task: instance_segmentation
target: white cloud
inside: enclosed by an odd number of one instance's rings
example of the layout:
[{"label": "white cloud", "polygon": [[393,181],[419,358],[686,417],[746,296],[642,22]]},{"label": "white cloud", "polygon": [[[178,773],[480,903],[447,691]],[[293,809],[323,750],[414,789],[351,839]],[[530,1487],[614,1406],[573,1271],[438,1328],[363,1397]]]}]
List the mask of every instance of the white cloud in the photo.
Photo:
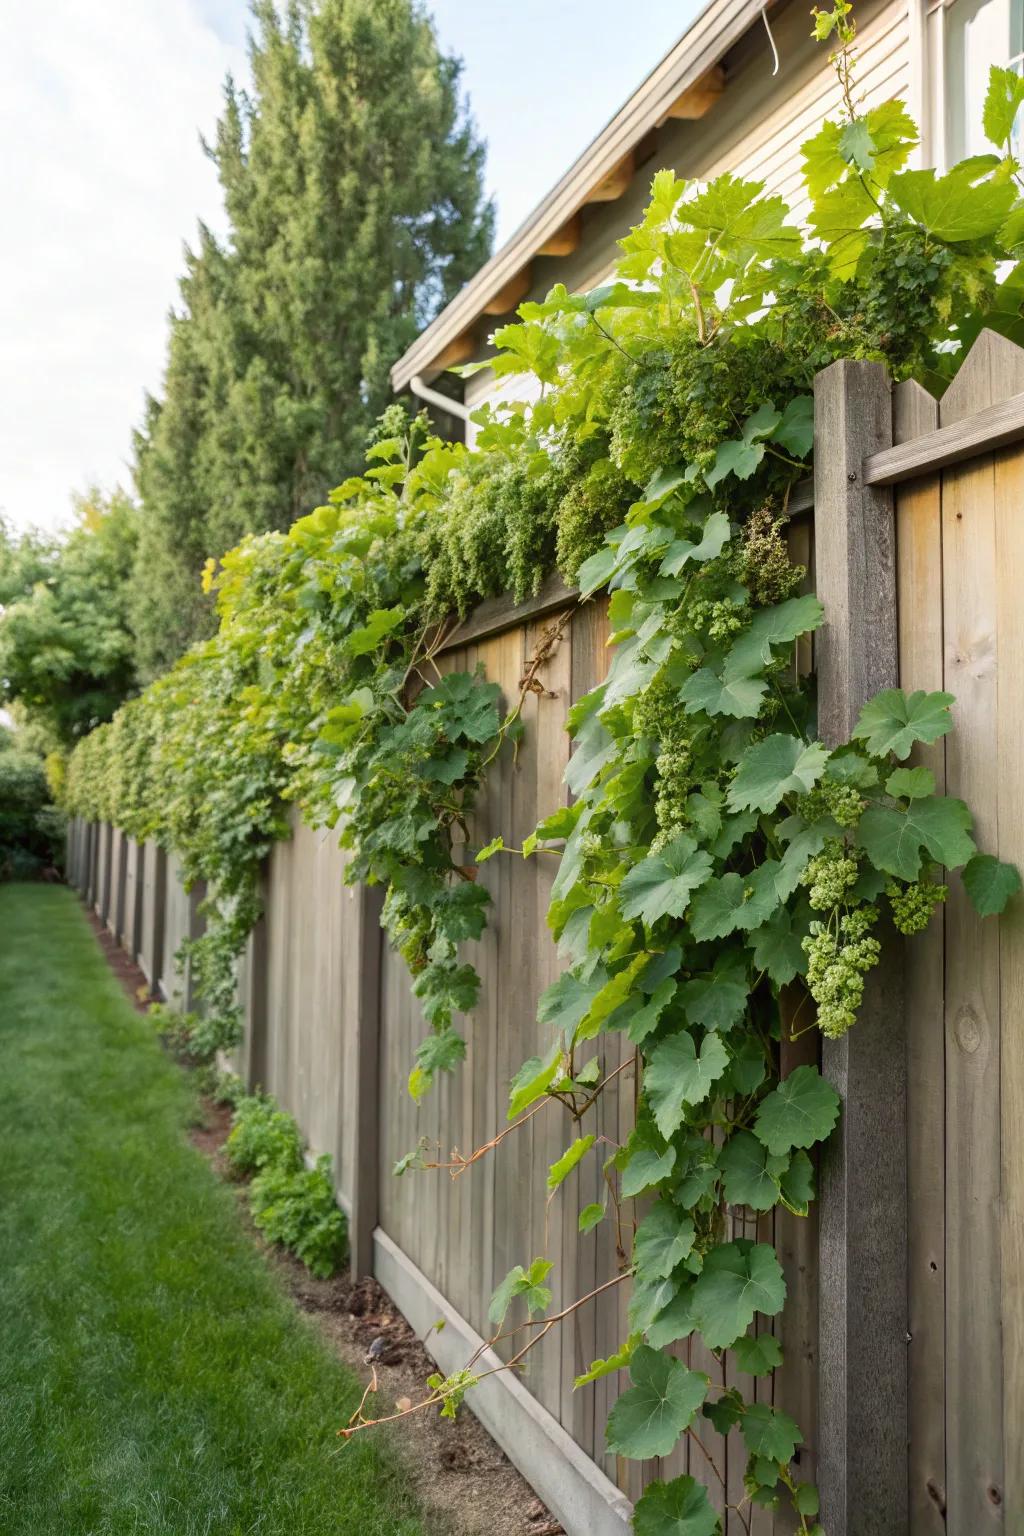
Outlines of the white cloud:
[{"label": "white cloud", "polygon": [[[240,31],[224,25],[225,3],[210,8],[210,0],[51,0],[5,7],[0,74],[0,376],[0,507],[21,524],[57,525],[67,516],[70,492],[91,481],[127,483],[131,428],[141,419],[144,390],[158,388],[164,359],[167,308],[176,300],[184,240],[193,237],[198,216],[217,227],[223,223],[215,171],[201,150],[199,132],[213,132],[225,73],[246,71]],[[243,0],[230,0],[241,19]]]}]

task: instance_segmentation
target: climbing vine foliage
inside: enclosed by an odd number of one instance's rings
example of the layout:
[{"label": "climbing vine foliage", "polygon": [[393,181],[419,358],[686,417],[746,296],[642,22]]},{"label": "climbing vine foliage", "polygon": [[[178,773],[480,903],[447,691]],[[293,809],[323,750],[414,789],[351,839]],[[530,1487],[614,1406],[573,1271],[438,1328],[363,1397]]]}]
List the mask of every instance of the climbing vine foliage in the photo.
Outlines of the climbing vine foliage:
[{"label": "climbing vine foliage", "polygon": [[[984,119],[994,150],[941,176],[906,167],[916,133],[900,102],[858,108],[847,6],[817,17],[818,34],[836,39],[844,112],[804,146],[804,228],[759,183],[728,175],[701,186],[659,171],[643,221],[626,236],[614,280],[584,295],[558,287],[498,333],[497,373],[534,372],[543,388],[536,403],[479,412],[474,450],[429,439],[422,422],[389,409],[369,449],[367,469],[286,534],[249,539],[206,576],[219,592],[220,632],[76,750],[68,776],[68,808],[178,848],[188,880],[207,880],[207,935],[198,942],[207,1048],[235,1039],[234,962],[258,910],[258,868],[295,802],[314,824],[337,827],[352,879],[384,886],[386,930],[407,961],[426,1024],[409,1083],[416,1098],[465,1055],[457,1019],[475,1006],[481,981],[460,946],[482,934],[489,900],[476,871],[487,857],[558,859],[548,920],[565,971],[539,1002],[547,1046],[510,1083],[509,1133],[541,1108],[566,1113],[566,1150],[547,1176],[551,1194],[585,1158],[603,1158],[607,1200],[580,1213],[581,1232],[640,1208],[621,1275],[631,1286],[628,1335],[579,1379],[629,1372],[606,1426],[608,1450],[627,1458],[666,1457],[684,1434],[704,1453],[700,1423],[740,1434],[750,1455],[738,1520],[749,1529],[750,1504],[791,1503],[800,1531],[819,1533],[817,1493],[797,1473],[800,1425],[686,1364],[690,1338],[746,1375],[768,1377],[783,1360],[779,1342],[757,1322],[780,1314],[787,1289],[773,1246],[741,1236],[748,1213],[807,1212],[815,1193],[814,1149],[833,1131],[841,1106],[807,1042],[851,1029],[888,932],[919,932],[946,896],[945,871],[958,869],[980,913],[998,913],[1019,888],[1018,874],[975,848],[968,807],[939,793],[921,753],[951,729],[951,696],[887,690],[866,705],[849,741],[827,748],[817,737],[811,643],[825,616],[786,540],[790,494],[816,452],[829,453],[829,422],[813,422],[812,377],[835,357],[871,358],[941,389],[983,323],[1020,336],[1024,207],[1009,142],[1024,86],[1011,72],[994,70]],[[519,849],[473,844],[472,806],[491,762],[518,736],[521,705],[481,675],[441,673],[435,658],[456,617],[479,599],[509,589],[523,598],[556,566],[585,601],[607,602],[614,647],[606,678],[571,709],[567,794]],[[521,1336],[512,1364],[587,1297],[552,1313],[549,1260],[524,1253],[493,1298],[494,1339]],[[706,1477],[652,1483],[635,1508],[639,1536],[712,1536],[721,1526],[704,1485],[722,1474],[709,1458]],[[613,1031],[629,1038],[642,1084],[634,1130],[612,1148],[587,1127],[607,1083],[601,1041]],[[476,1359],[452,1377],[433,1377],[420,1404],[450,1414],[484,1371]],[[558,626],[526,670],[523,693],[536,685]],[[363,1402],[344,1435],[376,1423]],[[399,1173],[424,1167],[422,1147],[401,1161]]]}]

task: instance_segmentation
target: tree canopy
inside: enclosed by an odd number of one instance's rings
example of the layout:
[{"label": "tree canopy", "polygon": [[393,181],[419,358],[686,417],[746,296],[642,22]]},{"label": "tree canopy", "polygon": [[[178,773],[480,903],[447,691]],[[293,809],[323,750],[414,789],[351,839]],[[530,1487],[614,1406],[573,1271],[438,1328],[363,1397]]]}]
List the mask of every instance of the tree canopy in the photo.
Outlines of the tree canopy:
[{"label": "tree canopy", "polygon": [[439,51],[431,23],[415,0],[292,0],[283,11],[268,0],[255,0],[250,50],[252,85],[246,91],[227,80],[223,113],[207,149],[218,170],[229,221],[225,239],[204,228],[186,258],[179,305],[171,317],[166,376],[136,438],[136,475],[143,511],[132,615],[142,673],[154,676],[213,625],[199,582],[202,566],[247,533],[286,528],[361,463],[368,427],[389,400],[389,366],[488,256],[493,213],[482,192],[483,149],[459,93],[459,63]]},{"label": "tree canopy", "polygon": [[95,489],[74,499],[76,521],[67,535],[48,536],[32,530],[20,536],[0,520],[0,699],[15,708],[32,732],[32,746],[44,749],[66,747],[111,716],[135,688],[134,641],[128,625],[129,590],[136,551],[139,514],[134,502],[120,490],[108,496]]}]

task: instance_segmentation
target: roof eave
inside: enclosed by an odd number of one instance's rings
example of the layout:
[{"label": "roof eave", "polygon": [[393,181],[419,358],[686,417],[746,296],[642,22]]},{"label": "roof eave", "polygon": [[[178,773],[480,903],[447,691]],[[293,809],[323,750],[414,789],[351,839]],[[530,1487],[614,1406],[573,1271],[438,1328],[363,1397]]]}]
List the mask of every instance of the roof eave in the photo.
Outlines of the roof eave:
[{"label": "roof eave", "polygon": [[665,57],[523,223],[395,363],[391,371],[392,388],[402,393],[417,374],[437,372],[437,360],[483,316],[487,305],[562,228],[587,201],[594,189],[617,169],[624,157],[667,116],[677,99],[715,65],[761,15],[762,0],[712,0]]}]

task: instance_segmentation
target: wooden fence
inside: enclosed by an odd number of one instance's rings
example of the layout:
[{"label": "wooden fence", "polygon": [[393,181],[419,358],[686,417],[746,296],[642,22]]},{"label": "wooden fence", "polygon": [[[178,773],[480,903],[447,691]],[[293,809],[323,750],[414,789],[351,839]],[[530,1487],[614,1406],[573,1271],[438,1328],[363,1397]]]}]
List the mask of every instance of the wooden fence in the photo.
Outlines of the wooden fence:
[{"label": "wooden fence", "polygon": [[[863,1016],[846,1040],[825,1043],[821,1062],[845,1100],[841,1129],[822,1157],[820,1201],[805,1221],[780,1211],[736,1227],[778,1247],[790,1291],[778,1328],[787,1360],[773,1380],[735,1384],[792,1412],[807,1434],[799,1472],[820,1483],[827,1536],[974,1536],[975,1530],[1024,1532],[1024,911],[980,923],[954,877],[947,911],[924,936],[888,956],[868,988]],[[238,1066],[297,1116],[313,1150],[334,1155],[339,1200],[349,1214],[355,1270],[375,1273],[422,1335],[443,1318],[429,1345],[444,1370],[456,1369],[481,1340],[492,1288],[511,1266],[542,1252],[555,1260],[556,1299],[572,1300],[618,1270],[611,1223],[579,1236],[577,1211],[600,1196],[598,1161],[586,1161],[547,1202],[543,1172],[563,1149],[567,1130],[553,1107],[456,1180],[439,1171],[392,1176],[393,1163],[423,1140],[441,1155],[472,1150],[505,1126],[505,1085],[522,1060],[548,1044],[535,1022],[536,996],[560,971],[544,922],[551,873],[542,861],[492,860],[480,873],[494,897],[489,930],[470,955],[484,979],[479,1009],[466,1022],[468,1060],[417,1108],[404,1089],[415,1046],[425,1033],[403,964],[380,939],[378,896],[343,884],[344,861],[333,836],[298,825],[267,861],[264,917],[249,943],[240,983],[248,1027]],[[1024,865],[1024,351],[985,331],[940,403],[912,382],[893,389],[878,364],[837,363],[817,378],[815,481],[798,499],[790,537],[829,615],[814,645],[823,739],[845,738],[863,700],[885,685],[948,690],[957,696],[955,734],[921,754],[947,791],[972,805],[984,849]],[[622,1536],[634,1498],[651,1477],[706,1472],[684,1444],[663,1463],[639,1466],[606,1455],[602,1437],[617,1378],[574,1393],[573,1376],[626,1337],[624,1288],[617,1288],[544,1340],[524,1377],[494,1376],[473,1393],[472,1406],[574,1536]],[[607,651],[602,607],[576,608],[540,676],[546,693],[528,696],[520,754],[497,762],[475,815],[474,837],[517,842],[565,798],[566,709],[604,675]],[[175,858],[152,843],[132,846],[113,827],[71,825],[69,877],[162,991],[170,992],[173,955],[184,936],[198,932],[198,895],[183,892]],[[552,619],[570,609],[572,597],[552,581],[531,604],[485,603],[450,640],[443,663],[454,670],[482,665],[509,700]],[[600,1043],[606,1068],[624,1068],[599,1105],[596,1131],[618,1143],[629,1130],[637,1085],[616,1035]],[[742,1497],[743,1446],[708,1435],[732,1502]],[[793,1529],[784,1516],[747,1508],[754,1536]],[[807,1035],[786,1050],[790,1067],[818,1050]],[[691,1346],[691,1364],[719,1369]],[[744,1528],[731,1514],[725,1536]]]}]

